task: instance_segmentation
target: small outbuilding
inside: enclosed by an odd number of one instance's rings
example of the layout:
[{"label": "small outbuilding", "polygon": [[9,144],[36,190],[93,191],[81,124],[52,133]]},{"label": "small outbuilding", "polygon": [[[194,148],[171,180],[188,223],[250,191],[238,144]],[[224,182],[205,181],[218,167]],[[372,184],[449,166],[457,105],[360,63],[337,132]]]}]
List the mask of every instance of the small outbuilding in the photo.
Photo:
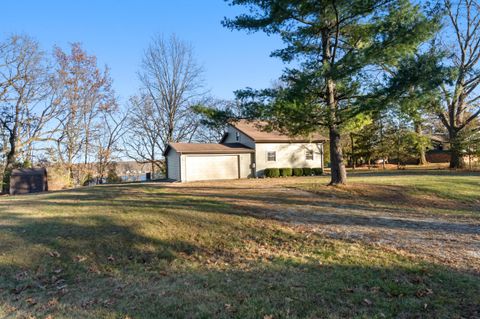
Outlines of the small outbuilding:
[{"label": "small outbuilding", "polygon": [[10,195],[24,194],[48,191],[47,170],[44,168],[34,168],[30,169],[14,169],[11,174],[10,183]]}]

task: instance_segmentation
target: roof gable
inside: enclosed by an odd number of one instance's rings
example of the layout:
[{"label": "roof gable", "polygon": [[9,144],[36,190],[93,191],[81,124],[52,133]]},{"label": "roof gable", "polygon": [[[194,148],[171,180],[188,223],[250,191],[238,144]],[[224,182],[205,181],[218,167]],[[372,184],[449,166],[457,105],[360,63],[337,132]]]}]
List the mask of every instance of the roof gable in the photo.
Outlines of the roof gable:
[{"label": "roof gable", "polygon": [[267,123],[263,121],[250,121],[242,119],[228,124],[244,134],[255,142],[258,143],[271,143],[278,142],[276,143],[295,142],[300,143],[319,142],[323,142],[327,140],[326,138],[319,134],[313,134],[309,136],[298,136],[294,137],[283,134],[275,130],[269,131],[266,130]]}]

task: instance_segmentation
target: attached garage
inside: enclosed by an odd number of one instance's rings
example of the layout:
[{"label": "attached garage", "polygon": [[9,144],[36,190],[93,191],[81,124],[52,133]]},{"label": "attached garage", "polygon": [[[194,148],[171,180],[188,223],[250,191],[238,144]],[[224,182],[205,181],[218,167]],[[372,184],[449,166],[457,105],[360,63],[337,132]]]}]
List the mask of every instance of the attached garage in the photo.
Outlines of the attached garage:
[{"label": "attached garage", "polygon": [[170,143],[164,154],[167,164],[167,178],[172,180],[186,182],[208,180],[217,180],[246,178],[252,176],[252,166],[251,166],[254,150],[238,143],[224,144],[202,144],[180,143]]},{"label": "attached garage", "polygon": [[227,179],[235,179],[240,178],[239,163],[239,155],[189,155],[185,157],[186,181],[212,180]]}]

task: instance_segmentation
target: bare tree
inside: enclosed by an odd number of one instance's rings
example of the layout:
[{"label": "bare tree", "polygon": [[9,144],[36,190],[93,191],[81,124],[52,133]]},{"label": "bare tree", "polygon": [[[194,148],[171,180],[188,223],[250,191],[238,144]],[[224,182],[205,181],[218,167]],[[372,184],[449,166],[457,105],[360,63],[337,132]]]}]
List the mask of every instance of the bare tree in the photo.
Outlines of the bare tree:
[{"label": "bare tree", "polygon": [[454,71],[453,85],[443,85],[442,88],[444,103],[443,107],[438,113],[443,124],[448,131],[451,144],[452,155],[450,164],[450,168],[458,168],[464,165],[463,161],[464,137],[463,130],[480,115],[480,2],[477,0],[459,0],[454,4],[449,0],[445,0],[445,5],[447,12],[449,24],[448,33],[452,30],[453,38],[451,60]]},{"label": "bare tree", "polygon": [[[5,172],[11,169],[21,154],[24,160],[31,158],[33,142],[42,139],[42,134],[46,134],[46,125],[57,113],[57,105],[47,98],[50,94],[48,72],[45,62],[43,53],[40,49],[38,43],[29,37],[13,35],[0,45],[0,124],[8,140],[5,148],[6,154],[6,161],[4,167]],[[7,191],[8,179],[8,174],[4,174],[3,191]]]},{"label": "bare tree", "polygon": [[117,108],[106,110],[101,113],[102,119],[100,124],[100,130],[96,136],[96,156],[97,176],[101,183],[107,171],[115,159],[115,154],[119,154],[122,150],[119,145],[119,142],[125,133],[128,114],[122,112]]},{"label": "bare tree", "polygon": [[151,166],[152,177],[156,171],[163,169],[160,160],[163,147],[161,136],[162,132],[159,117],[157,110],[154,106],[152,99],[148,96],[143,95],[130,97],[128,115],[128,135],[124,138],[125,152],[128,157],[135,160],[140,163],[149,163]]},{"label": "bare tree", "polygon": [[59,128],[60,132],[57,136],[56,141],[60,160],[69,170],[70,178],[74,178],[73,170],[75,162],[79,160],[83,152],[83,160],[85,167],[89,162],[89,156],[92,152],[91,146],[97,122],[100,117],[101,112],[109,110],[117,104],[111,86],[112,81],[110,77],[108,67],[101,71],[97,65],[96,57],[85,52],[77,42],[71,45],[71,51],[69,55],[56,47],[55,54],[58,67],[56,71],[57,84],[61,89],[58,93],[58,102],[61,106],[62,112],[58,117]]},{"label": "bare tree", "polygon": [[190,108],[204,98],[203,83],[203,70],[195,61],[192,47],[172,36],[167,40],[158,35],[145,52],[139,76],[144,90],[150,98],[157,112],[161,133],[160,137],[163,151],[165,146],[171,141],[186,141],[191,140],[198,126],[198,121]]},{"label": "bare tree", "polygon": [[200,124],[198,116],[191,108],[205,99],[205,92],[203,88],[203,70],[195,61],[192,47],[172,36],[167,40],[160,36],[156,36],[144,54],[139,75],[141,86],[140,93],[131,99],[131,118],[129,122],[130,132],[127,141],[128,155],[138,161],[151,163],[153,174],[156,167],[161,168],[159,160],[169,142],[192,141]]}]

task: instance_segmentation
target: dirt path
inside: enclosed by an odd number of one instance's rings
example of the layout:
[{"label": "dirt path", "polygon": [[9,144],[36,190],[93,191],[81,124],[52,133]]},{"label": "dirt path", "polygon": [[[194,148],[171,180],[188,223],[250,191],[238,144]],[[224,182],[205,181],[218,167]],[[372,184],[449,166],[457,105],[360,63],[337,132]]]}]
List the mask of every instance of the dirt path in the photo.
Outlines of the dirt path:
[{"label": "dirt path", "polygon": [[176,185],[177,191],[186,194],[208,196],[233,204],[238,210],[234,213],[245,214],[260,218],[276,220],[287,224],[299,231],[305,231],[319,234],[328,238],[362,242],[404,254],[423,258],[426,260],[450,266],[459,269],[480,274],[480,219],[461,214],[449,213],[447,209],[478,209],[478,207],[463,207],[461,203],[450,202],[442,199],[430,198],[412,199],[394,187],[385,186],[381,191],[381,199],[365,194],[358,196],[358,190],[364,192],[369,186],[358,185],[359,189],[346,192],[324,187],[319,194],[289,187],[289,184],[258,181],[241,181]]}]

